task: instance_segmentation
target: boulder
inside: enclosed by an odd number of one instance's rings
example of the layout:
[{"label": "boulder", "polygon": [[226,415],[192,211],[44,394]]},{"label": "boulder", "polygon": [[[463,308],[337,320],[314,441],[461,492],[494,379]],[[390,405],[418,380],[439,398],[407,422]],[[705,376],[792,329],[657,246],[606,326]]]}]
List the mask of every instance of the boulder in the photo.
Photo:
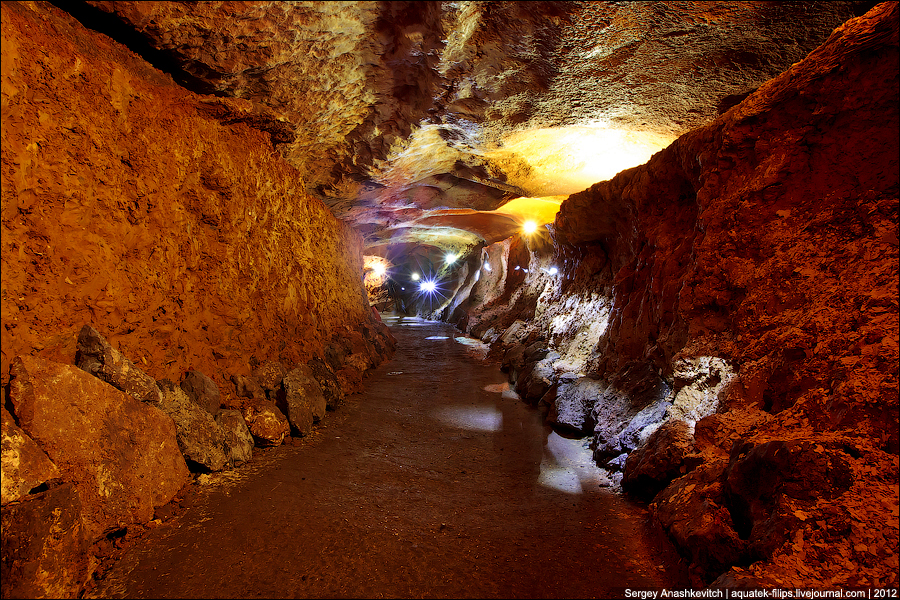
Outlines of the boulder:
[{"label": "boulder", "polygon": [[99,378],[129,395],[137,400],[155,403],[159,401],[160,391],[154,379],[139,369],[129,360],[109,344],[105,338],[87,323],[80,331],[77,342],[76,365],[83,370]]},{"label": "boulder", "polygon": [[593,406],[592,415],[595,422],[593,443],[595,460],[601,464],[612,458],[636,448],[662,421],[671,391],[670,387],[656,372],[651,365],[645,362],[633,362],[603,384],[599,396]]},{"label": "boulder", "polygon": [[29,356],[15,358],[11,367],[10,397],[21,427],[46,453],[59,469],[61,478],[73,483],[81,501],[88,541],[94,540],[110,529],[120,528],[134,522],[147,522],[153,518],[154,507],[168,503],[189,479],[189,472],[177,443],[175,426],[171,418],[155,406],[140,401],[76,367]]},{"label": "boulder", "polygon": [[314,377],[319,385],[326,402],[326,408],[329,410],[335,410],[342,402],[344,397],[344,393],[336,376],[326,362],[317,358],[309,360],[307,365],[311,370]]},{"label": "boulder", "polygon": [[178,445],[188,465],[194,469],[216,471],[223,469],[228,463],[228,452],[224,433],[209,412],[192,401],[182,388],[169,383],[162,383],[162,397],[159,406],[175,423]]},{"label": "boulder", "polygon": [[[524,399],[532,404],[542,399],[547,392],[552,387],[557,375],[553,367],[553,363],[560,358],[560,354],[554,351],[543,351],[533,355],[533,359],[526,361],[524,369],[524,376],[517,378],[516,389]],[[526,348],[526,358],[528,353]]]},{"label": "boulder", "polygon": [[588,433],[593,430],[594,424],[592,413],[595,404],[605,387],[602,382],[586,377],[578,377],[577,379],[565,378],[560,379],[557,390],[556,398],[547,417],[548,422],[579,433]]},{"label": "boulder", "polygon": [[702,465],[690,473],[675,480],[656,496],[649,508],[653,519],[662,526],[680,553],[689,558],[692,583],[699,588],[704,587],[732,565],[746,562],[748,546],[735,529],[723,497],[721,481],[726,462],[722,460]]},{"label": "boulder", "polygon": [[0,466],[2,473],[2,493],[0,497],[3,505],[27,496],[31,490],[59,476],[59,470],[38,445],[23,431],[16,425],[12,416],[5,408],[0,408],[2,416],[0,434],[0,449],[2,449],[2,460]]},{"label": "boulder", "polygon": [[260,446],[279,446],[283,441],[285,436],[289,434],[290,428],[287,419],[271,400],[252,400],[242,409],[242,415],[255,442]]},{"label": "boulder", "polygon": [[194,403],[203,408],[214,416],[218,413],[221,407],[221,398],[219,389],[213,380],[196,370],[188,371],[180,385],[181,388]]},{"label": "boulder", "polygon": [[283,381],[285,392],[284,406],[280,408],[287,417],[293,432],[302,436],[308,434],[311,430],[313,425],[324,417],[326,410],[326,401],[311,369],[304,365],[294,369],[286,375]]},{"label": "boulder", "polygon": [[501,370],[509,373],[509,377],[510,383],[516,383],[518,379],[525,367],[525,353],[526,345],[519,343],[513,343],[504,353],[501,364]]},{"label": "boulder", "polygon": [[345,396],[356,393],[362,390],[362,385],[363,375],[361,371],[352,365],[347,365],[334,373]]},{"label": "boulder", "polygon": [[345,343],[343,339],[339,338],[335,338],[325,347],[325,360],[334,372],[341,370],[346,362],[346,357],[351,354],[351,350]]},{"label": "boulder", "polygon": [[690,426],[683,420],[669,420],[653,432],[642,446],[633,451],[628,457],[625,466],[622,484],[625,491],[644,500],[649,500],[668,485],[670,481],[686,473],[685,458],[694,451],[693,437]]},{"label": "boulder", "polygon": [[67,482],[3,507],[2,514],[2,560],[0,564],[0,586],[3,598],[77,598],[90,574],[88,546],[83,525],[79,495],[72,483]]},{"label": "boulder", "polygon": [[796,439],[792,440],[774,440],[759,444],[744,440],[735,441],[730,455],[723,486],[726,502],[734,520],[736,528],[743,538],[748,538],[756,557],[768,557],[790,537],[802,524],[796,515],[798,507],[812,510],[816,502],[833,499],[850,489],[854,481],[850,458],[846,453],[856,451],[837,442]]},{"label": "boulder", "polygon": [[225,438],[228,460],[231,465],[238,466],[250,460],[252,456],[252,451],[254,444],[254,440],[240,411],[236,410],[222,410],[214,417]]},{"label": "boulder", "polygon": [[283,379],[286,372],[283,366],[277,361],[268,361],[258,366],[253,372],[253,376],[259,384],[261,388],[265,390],[269,396],[269,399],[274,399],[276,394],[280,387]]},{"label": "boulder", "polygon": [[266,399],[266,395],[265,391],[253,376],[232,375],[231,379],[235,386],[236,390],[236,395],[239,397],[254,399]]}]

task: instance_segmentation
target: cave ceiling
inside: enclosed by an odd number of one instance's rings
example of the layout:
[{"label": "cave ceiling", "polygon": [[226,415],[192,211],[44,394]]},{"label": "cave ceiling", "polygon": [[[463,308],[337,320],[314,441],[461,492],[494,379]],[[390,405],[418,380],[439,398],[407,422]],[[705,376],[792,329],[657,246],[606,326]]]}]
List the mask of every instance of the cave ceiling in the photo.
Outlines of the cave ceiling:
[{"label": "cave ceiling", "polygon": [[303,174],[309,190],[364,236],[368,254],[389,255],[391,247],[461,252],[479,243],[499,241],[516,232],[526,218],[550,223],[565,196],[641,163],[683,133],[708,122],[821,44],[836,26],[873,6],[872,2],[92,2],[81,6],[92,20],[110,22],[115,35],[193,91],[204,95],[203,108],[222,118],[240,119],[271,134],[274,148]]}]

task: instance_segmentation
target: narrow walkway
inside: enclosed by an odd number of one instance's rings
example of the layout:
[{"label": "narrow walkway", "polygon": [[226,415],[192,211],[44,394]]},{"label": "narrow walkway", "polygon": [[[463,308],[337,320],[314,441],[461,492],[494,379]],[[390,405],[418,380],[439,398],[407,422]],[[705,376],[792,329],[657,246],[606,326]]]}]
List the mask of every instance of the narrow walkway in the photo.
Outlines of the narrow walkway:
[{"label": "narrow walkway", "polygon": [[232,473],[213,476],[190,510],[135,542],[91,595],[97,597],[174,598],[336,597],[341,598],[492,597],[501,598],[558,597],[566,598],[623,597],[625,588],[661,589],[682,581],[647,532],[645,511],[599,485],[602,477],[579,440],[564,439],[542,423],[540,412],[498,392],[506,378],[496,365],[479,361],[471,344],[448,325],[412,319],[385,318],[399,342],[395,358],[379,367],[366,381],[366,392],[351,398],[299,447],[284,446],[257,453],[250,464]]}]

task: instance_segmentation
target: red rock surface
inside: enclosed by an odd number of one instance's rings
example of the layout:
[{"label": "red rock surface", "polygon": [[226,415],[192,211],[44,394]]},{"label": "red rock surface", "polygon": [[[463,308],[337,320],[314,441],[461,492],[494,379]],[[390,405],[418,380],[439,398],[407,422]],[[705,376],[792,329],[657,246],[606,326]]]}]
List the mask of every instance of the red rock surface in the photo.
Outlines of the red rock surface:
[{"label": "red rock surface", "polygon": [[3,596],[9,598],[77,598],[89,577],[92,563],[86,542],[79,496],[71,483],[66,483],[30,496],[23,501],[4,506],[2,515],[3,546],[0,573],[3,583]]},{"label": "red rock surface", "polygon": [[298,364],[323,351],[323,344],[345,324],[355,326],[371,318],[361,280],[361,239],[306,192],[302,175],[273,152],[270,136],[242,123],[221,122],[202,110],[204,97],[188,92],[111,39],[87,30],[65,13],[44,3],[3,5],[2,252],[2,383],[7,383],[9,365],[14,356],[39,351],[64,362],[73,362],[75,334],[88,322],[153,378],[179,381],[183,372],[195,368],[212,378],[224,392],[228,373],[248,373],[249,356]]},{"label": "red rock surface", "polygon": [[[566,199],[556,220],[552,246],[530,240],[530,275],[513,295],[521,304],[497,308],[475,306],[467,321],[506,327],[516,317],[528,319],[527,339],[547,338],[563,355],[583,339],[574,367],[605,381],[643,362],[678,386],[679,361],[717,357],[735,369],[737,377],[720,391],[718,413],[696,424],[702,460],[719,468],[706,492],[658,509],[659,518],[684,553],[702,567],[694,572],[696,584],[709,584],[717,569],[737,564],[722,580],[773,586],[897,586],[898,442],[898,60],[897,3],[884,3],[837,29],[826,43],[707,126],[684,135],[649,161]],[[725,505],[733,512],[749,492],[722,492],[724,459],[738,439],[754,448],[769,443],[802,443],[847,467],[842,485],[810,473],[803,494],[780,488],[785,503],[769,503],[751,520],[765,529],[741,531],[747,541],[737,541]],[[791,479],[789,465],[756,472]],[[539,271],[553,264],[560,268],[560,279]],[[594,337],[588,336],[590,321],[601,324]],[[747,570],[745,549],[756,562]],[[703,557],[690,549],[706,544]]]},{"label": "red rock surface", "polygon": [[10,398],[21,428],[37,442],[59,469],[61,478],[74,484],[82,506],[86,539],[91,542],[111,530],[152,520],[154,508],[168,503],[189,479],[189,473],[176,440],[175,424],[160,409],[136,400],[74,366],[26,356],[17,358],[13,366]]}]

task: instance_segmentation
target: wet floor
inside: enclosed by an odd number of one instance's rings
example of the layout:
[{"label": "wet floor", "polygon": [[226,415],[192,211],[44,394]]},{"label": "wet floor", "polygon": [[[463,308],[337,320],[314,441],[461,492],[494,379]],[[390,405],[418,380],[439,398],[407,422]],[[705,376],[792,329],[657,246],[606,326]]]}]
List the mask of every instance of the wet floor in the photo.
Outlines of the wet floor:
[{"label": "wet floor", "polygon": [[580,440],[562,438],[543,423],[541,412],[502,392],[505,376],[496,365],[478,360],[479,345],[445,324],[407,318],[385,317],[399,343],[395,357],[371,373],[364,393],[351,397],[299,446],[284,446],[256,453],[251,463],[233,472],[209,477],[187,511],[135,541],[90,595],[96,597],[174,598],[336,597],[341,598],[491,597],[502,598],[559,597],[563,598],[624,597],[626,588],[655,589],[684,584],[666,549],[648,529],[645,510],[601,486],[606,481]]}]

